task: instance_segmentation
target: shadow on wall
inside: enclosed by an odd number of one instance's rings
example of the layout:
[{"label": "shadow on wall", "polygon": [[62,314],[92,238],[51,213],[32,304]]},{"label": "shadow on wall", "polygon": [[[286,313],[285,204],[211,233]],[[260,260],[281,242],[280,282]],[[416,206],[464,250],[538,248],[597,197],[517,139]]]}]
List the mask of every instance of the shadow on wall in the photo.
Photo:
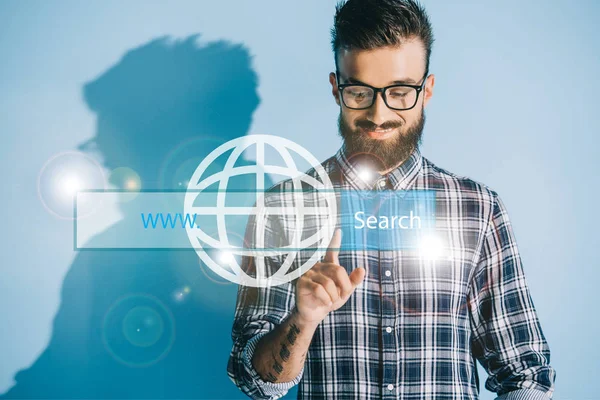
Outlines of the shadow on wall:
[{"label": "shadow on wall", "polygon": [[[30,367],[15,374],[16,384],[1,398],[246,398],[227,377],[226,366],[232,344],[231,333],[237,286],[222,279],[201,263],[194,251],[100,251],[79,251],[63,282],[60,307],[54,320],[51,339],[48,346]],[[97,136],[80,146],[81,150],[95,149],[107,170],[124,169],[138,175],[143,189],[181,189],[181,182],[190,178],[201,160],[220,144],[248,133],[253,114],[260,101],[257,94],[257,77],[251,66],[251,57],[243,46],[220,41],[199,46],[196,34],[181,41],[162,37],[130,51],[114,66],[83,88],[85,102],[97,116]],[[140,216],[127,210],[126,203],[121,203],[121,211],[124,219],[91,239],[89,245],[107,236],[117,238],[128,234],[123,221]],[[113,172],[108,180],[118,187],[123,184],[123,176]]]}]

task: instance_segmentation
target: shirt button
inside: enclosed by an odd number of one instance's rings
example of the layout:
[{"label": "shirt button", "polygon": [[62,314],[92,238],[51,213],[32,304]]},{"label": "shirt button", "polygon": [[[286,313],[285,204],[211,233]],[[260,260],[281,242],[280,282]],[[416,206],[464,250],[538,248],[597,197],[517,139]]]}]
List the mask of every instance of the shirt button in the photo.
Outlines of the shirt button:
[{"label": "shirt button", "polygon": [[387,327],[386,330],[387,333],[391,333],[392,332],[392,328],[391,327]]},{"label": "shirt button", "polygon": [[390,391],[394,389],[394,385],[390,384],[388,384],[387,388],[389,389],[387,390],[391,390]]},{"label": "shirt button", "polygon": [[390,270],[386,270],[385,273],[385,274],[387,277],[391,276],[391,271]]},{"label": "shirt button", "polygon": [[386,185],[386,181],[385,180],[381,180],[379,181],[378,182],[378,186],[382,188]]}]

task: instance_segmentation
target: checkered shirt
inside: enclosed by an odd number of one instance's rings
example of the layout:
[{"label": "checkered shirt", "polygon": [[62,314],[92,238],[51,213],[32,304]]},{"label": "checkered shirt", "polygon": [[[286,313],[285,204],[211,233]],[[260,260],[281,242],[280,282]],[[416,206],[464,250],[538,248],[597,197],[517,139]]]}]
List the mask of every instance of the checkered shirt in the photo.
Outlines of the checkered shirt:
[{"label": "checkered shirt", "polygon": [[[282,397],[295,385],[299,385],[298,399],[478,399],[479,385],[476,361],[480,362],[489,374],[485,387],[504,400],[550,399],[554,389],[555,370],[549,365],[550,351],[541,329],[526,281],[514,234],[504,205],[497,193],[481,183],[451,173],[433,164],[416,149],[404,163],[384,176],[376,174],[370,179],[364,179],[348,159],[343,148],[322,164],[336,189],[351,191],[376,190],[435,190],[435,230],[445,239],[447,252],[439,259],[426,259],[416,249],[340,251],[339,263],[350,272],[359,266],[367,270],[365,279],[341,308],[330,313],[319,325],[310,345],[304,366],[298,376],[291,382],[273,383],[262,379],[250,361],[259,340],[289,316],[295,306],[295,280],[276,286],[258,288],[240,285],[232,333],[233,345],[227,369],[230,379],[247,395],[256,399],[276,399]],[[293,188],[288,180],[271,187],[270,192],[285,192]],[[278,235],[267,224],[267,237],[276,242]],[[271,266],[281,261],[276,257],[268,257]],[[317,176],[312,169],[307,175]],[[280,228],[288,225],[280,221]]]}]

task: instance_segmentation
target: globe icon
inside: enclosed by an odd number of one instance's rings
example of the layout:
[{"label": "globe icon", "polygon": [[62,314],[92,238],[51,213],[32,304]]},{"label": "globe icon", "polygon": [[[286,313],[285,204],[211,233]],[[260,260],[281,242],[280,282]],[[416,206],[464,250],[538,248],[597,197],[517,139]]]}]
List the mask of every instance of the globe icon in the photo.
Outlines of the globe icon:
[{"label": "globe icon", "polygon": [[[195,224],[186,225],[187,234],[191,244],[202,262],[218,275],[231,282],[246,286],[261,287],[274,286],[286,283],[302,275],[325,255],[336,226],[337,210],[336,196],[329,176],[320,163],[309,151],[292,141],[278,136],[253,134],[228,141],[215,149],[199,164],[189,181],[184,200],[184,215],[193,217]],[[275,246],[267,241],[268,223],[271,218],[282,218],[286,220],[286,230],[275,235],[279,237],[285,236],[285,241]],[[228,226],[233,217],[253,218],[255,222],[247,227],[244,222],[245,234]],[[270,175],[285,177],[285,189],[269,190],[266,184]],[[241,177],[246,181],[252,180],[255,184],[252,190],[240,190],[230,187],[233,179]],[[265,163],[266,150],[274,151],[279,155],[280,163]],[[298,157],[312,167],[310,173],[300,171],[297,165]],[[254,263],[253,274],[242,267],[244,255]],[[277,271],[272,271],[272,264],[266,265],[266,258],[280,260]],[[254,156],[255,162],[243,164],[239,162],[242,156]],[[227,198],[244,198],[243,205],[235,204]],[[255,238],[250,243],[245,239],[246,235]],[[205,222],[207,217],[214,218],[214,222]]]}]

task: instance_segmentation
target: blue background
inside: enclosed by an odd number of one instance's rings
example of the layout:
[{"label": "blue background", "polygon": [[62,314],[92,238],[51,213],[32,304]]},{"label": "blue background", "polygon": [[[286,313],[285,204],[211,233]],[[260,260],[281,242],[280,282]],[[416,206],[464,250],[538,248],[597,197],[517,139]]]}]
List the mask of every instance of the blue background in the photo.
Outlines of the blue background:
[{"label": "blue background", "polygon": [[[528,283],[552,353],[552,364],[557,370],[555,399],[598,399],[595,381],[600,373],[597,318],[598,246],[596,203],[598,196],[598,105],[600,58],[599,31],[600,3],[593,1],[427,1],[423,2],[430,13],[436,38],[430,70],[436,75],[435,93],[428,109],[422,153],[439,166],[484,183],[499,193],[508,209],[520,247]],[[330,93],[327,75],[334,67],[328,39],[334,10],[334,1],[308,0],[294,2],[198,1],[57,2],[0,1],[0,166],[5,180],[2,199],[0,305],[0,393],[12,387],[14,374],[34,362],[47,345],[51,335],[53,318],[59,307],[61,285],[75,254],[72,249],[72,224],[49,214],[41,205],[36,188],[37,175],[45,162],[56,153],[71,149],[95,134],[95,116],[82,101],[82,86],[102,74],[130,50],[165,35],[181,38],[200,32],[200,42],[222,39],[244,44],[254,56],[252,66],[259,78],[260,104],[254,113],[250,132],[281,135],[296,141],[322,160],[333,154],[341,143],[336,133],[337,107]],[[207,369],[220,368],[225,375],[226,353],[222,360],[204,364]],[[287,83],[300,82],[290,94]],[[494,397],[482,388],[482,400]]]}]

